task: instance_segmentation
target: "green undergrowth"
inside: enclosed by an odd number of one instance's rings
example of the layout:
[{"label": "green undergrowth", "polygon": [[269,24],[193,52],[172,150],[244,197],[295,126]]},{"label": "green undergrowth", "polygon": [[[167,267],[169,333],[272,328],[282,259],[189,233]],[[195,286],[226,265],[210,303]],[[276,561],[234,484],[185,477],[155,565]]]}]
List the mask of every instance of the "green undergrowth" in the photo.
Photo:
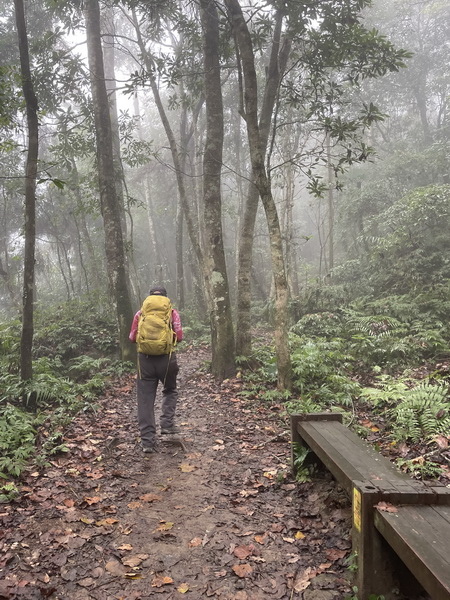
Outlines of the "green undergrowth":
[{"label": "green undergrowth", "polygon": [[[42,466],[53,455],[67,450],[62,440],[64,428],[79,411],[95,411],[97,400],[111,379],[134,369],[134,364],[120,362],[117,357],[117,328],[108,315],[102,315],[96,306],[81,302],[72,302],[36,314],[33,353],[33,379],[25,384],[21,383],[19,373],[20,322],[0,323],[0,477],[5,481],[12,477],[18,477],[30,462]],[[3,495],[10,496],[0,491],[0,503]]]},{"label": "green undergrowth", "polygon": [[[261,402],[282,403],[286,417],[292,413],[335,411],[344,413],[344,419],[362,437],[374,432],[358,422],[358,413],[367,414],[382,424],[384,441],[394,447],[401,443],[426,446],[427,451],[436,447],[440,435],[445,438],[450,430],[449,372],[450,346],[450,326],[444,316],[450,309],[450,303],[441,297],[440,288],[435,299],[431,293],[406,296],[393,296],[378,300],[361,299],[348,306],[333,311],[327,310],[304,315],[292,326],[289,340],[292,360],[293,386],[291,393],[276,390],[277,375],[274,346],[257,345],[250,360],[242,361],[242,365],[251,364],[253,368],[244,370],[244,387],[241,396]],[[409,457],[398,461],[398,467],[416,477],[439,477],[442,473],[441,466],[432,461]]]}]

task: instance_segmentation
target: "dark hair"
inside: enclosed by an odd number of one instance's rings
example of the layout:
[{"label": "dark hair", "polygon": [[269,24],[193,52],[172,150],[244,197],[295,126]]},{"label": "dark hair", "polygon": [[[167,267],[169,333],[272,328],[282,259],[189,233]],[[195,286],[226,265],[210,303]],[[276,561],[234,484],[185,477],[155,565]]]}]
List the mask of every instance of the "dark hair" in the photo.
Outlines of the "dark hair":
[{"label": "dark hair", "polygon": [[162,286],[155,286],[150,289],[149,295],[158,295],[167,296],[167,292],[165,288]]}]

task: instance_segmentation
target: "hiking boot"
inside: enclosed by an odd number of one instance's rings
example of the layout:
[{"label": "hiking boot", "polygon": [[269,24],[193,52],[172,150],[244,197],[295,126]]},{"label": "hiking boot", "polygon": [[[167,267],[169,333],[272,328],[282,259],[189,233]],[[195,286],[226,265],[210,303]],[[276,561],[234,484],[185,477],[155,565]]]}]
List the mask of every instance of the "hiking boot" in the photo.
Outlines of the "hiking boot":
[{"label": "hiking boot", "polygon": [[150,453],[148,454],[155,453],[157,452],[157,451],[155,446],[148,446],[142,445],[142,451],[145,453]]},{"label": "hiking boot", "polygon": [[168,428],[161,428],[161,434],[164,435],[172,435],[179,434],[180,432],[180,431],[176,426],[172,426]]}]

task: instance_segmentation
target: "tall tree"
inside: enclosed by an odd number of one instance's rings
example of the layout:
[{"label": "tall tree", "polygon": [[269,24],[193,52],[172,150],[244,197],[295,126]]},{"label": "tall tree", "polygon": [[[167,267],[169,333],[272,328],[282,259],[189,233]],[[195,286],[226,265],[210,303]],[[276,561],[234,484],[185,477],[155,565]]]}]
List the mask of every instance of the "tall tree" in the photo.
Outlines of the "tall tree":
[{"label": "tall tree", "polygon": [[119,330],[119,338],[122,360],[130,360],[133,355],[132,348],[128,340],[128,333],[133,314],[129,292],[125,264],[125,252],[121,225],[120,210],[114,176],[115,170],[111,121],[105,80],[100,23],[100,13],[98,0],[86,0],[84,9],[87,37],[88,60],[90,71],[96,138],[100,202],[105,232],[105,246],[110,292],[115,303]]},{"label": "tall tree", "polygon": [[201,18],[203,35],[204,85],[206,112],[206,135],[203,162],[203,187],[205,238],[207,249],[207,276],[209,281],[212,327],[212,346],[213,356],[212,367],[213,375],[219,380],[234,373],[234,338],[228,280],[223,241],[221,197],[221,177],[224,133],[223,103],[221,85],[219,53],[219,21],[217,9],[213,0],[200,0]]},{"label": "tall tree", "polygon": [[[132,10],[132,21],[135,29],[137,40],[157,108],[168,140],[176,176],[180,207],[184,217],[192,247],[200,267],[209,307],[212,342],[212,372],[219,381],[234,372],[234,336],[232,324],[231,309],[222,230],[221,179],[223,136],[223,112],[220,75],[218,14],[214,2],[201,2],[200,6],[204,48],[203,56],[204,64],[204,100],[201,95],[194,106],[191,126],[188,131],[184,123],[181,128],[181,140],[178,141],[168,115],[157,81],[157,61],[146,46],[136,12]],[[204,101],[206,105],[206,138],[203,153],[203,181],[204,235],[199,238],[199,222],[188,199],[186,176],[186,154],[190,140],[193,134],[198,116]],[[175,49],[177,56],[181,50]]]},{"label": "tall tree", "polygon": [[24,228],[25,238],[22,327],[20,360],[21,380],[24,382],[32,378],[32,351],[34,327],[34,300],[35,266],[36,216],[36,186],[39,145],[38,110],[38,104],[34,89],[31,73],[27,31],[23,0],[14,0],[19,49],[23,91],[26,107],[28,138],[25,181],[25,224]]},{"label": "tall tree", "polygon": [[[236,354],[242,356],[249,356],[251,349],[251,289],[252,255],[255,223],[259,202],[259,191],[255,183],[249,182],[239,236],[237,286],[237,316],[236,339]],[[291,42],[289,32],[282,36],[284,13],[281,9],[275,12],[273,38],[267,70],[261,108],[259,115],[259,143],[264,156],[266,152],[275,104],[278,94],[279,86],[285,70],[291,46]],[[240,114],[245,116],[245,107],[241,106]]]},{"label": "tall tree", "polygon": [[255,57],[251,35],[238,0],[225,0],[235,34],[236,42],[242,65],[244,88],[244,117],[246,124],[254,180],[265,211],[269,233],[272,267],[275,289],[275,342],[278,372],[278,387],[283,390],[291,388],[291,366],[288,342],[288,284],[285,265],[283,243],[278,213],[272,192],[270,179],[265,167],[265,152],[267,141],[265,137],[265,124],[261,126],[258,109],[258,88],[255,64]]}]

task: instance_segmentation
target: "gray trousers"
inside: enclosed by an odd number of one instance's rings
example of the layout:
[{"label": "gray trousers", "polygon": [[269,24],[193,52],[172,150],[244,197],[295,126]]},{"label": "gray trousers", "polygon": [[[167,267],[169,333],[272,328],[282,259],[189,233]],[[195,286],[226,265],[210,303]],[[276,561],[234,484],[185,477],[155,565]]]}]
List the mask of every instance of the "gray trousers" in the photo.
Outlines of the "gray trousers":
[{"label": "gray trousers", "polygon": [[179,367],[177,363],[176,354],[169,355],[153,356],[138,353],[137,399],[138,407],[138,422],[142,443],[146,446],[154,446],[156,439],[156,424],[154,407],[157,389],[159,382],[163,383],[162,402],[160,421],[161,428],[168,428],[173,427],[178,394],[176,387]]}]

